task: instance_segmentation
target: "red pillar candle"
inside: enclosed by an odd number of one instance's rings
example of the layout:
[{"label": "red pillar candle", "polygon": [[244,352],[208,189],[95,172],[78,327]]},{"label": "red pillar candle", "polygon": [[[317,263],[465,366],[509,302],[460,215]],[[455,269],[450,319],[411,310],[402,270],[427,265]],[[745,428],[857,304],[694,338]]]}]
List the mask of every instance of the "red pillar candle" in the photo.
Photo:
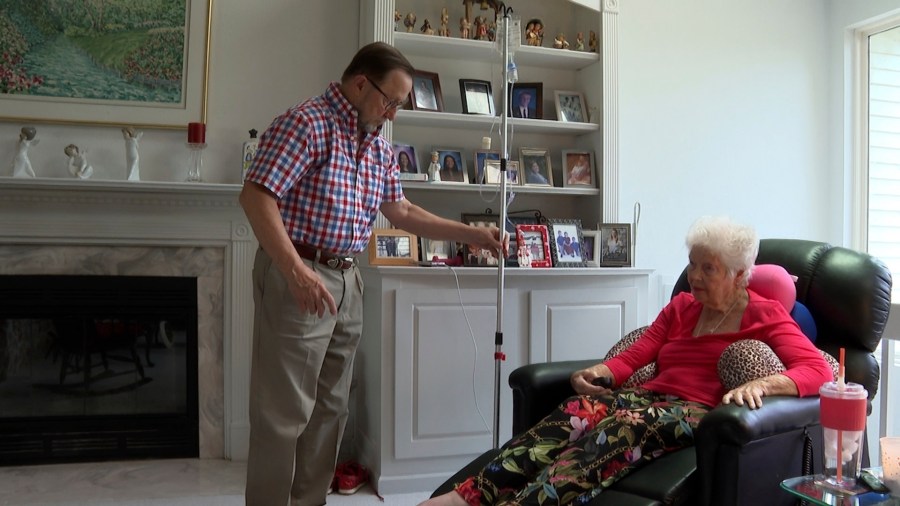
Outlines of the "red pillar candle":
[{"label": "red pillar candle", "polygon": [[205,137],[206,127],[204,123],[194,122],[188,124],[188,143],[205,143]]}]

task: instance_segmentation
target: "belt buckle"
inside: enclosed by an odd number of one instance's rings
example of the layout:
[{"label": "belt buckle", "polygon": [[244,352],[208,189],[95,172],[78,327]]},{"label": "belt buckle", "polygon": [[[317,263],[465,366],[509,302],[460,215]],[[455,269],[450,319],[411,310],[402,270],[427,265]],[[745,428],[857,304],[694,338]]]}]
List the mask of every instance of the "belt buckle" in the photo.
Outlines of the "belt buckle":
[{"label": "belt buckle", "polygon": [[339,269],[342,267],[342,263],[343,263],[341,259],[336,257],[331,257],[326,260],[326,265],[333,269]]}]

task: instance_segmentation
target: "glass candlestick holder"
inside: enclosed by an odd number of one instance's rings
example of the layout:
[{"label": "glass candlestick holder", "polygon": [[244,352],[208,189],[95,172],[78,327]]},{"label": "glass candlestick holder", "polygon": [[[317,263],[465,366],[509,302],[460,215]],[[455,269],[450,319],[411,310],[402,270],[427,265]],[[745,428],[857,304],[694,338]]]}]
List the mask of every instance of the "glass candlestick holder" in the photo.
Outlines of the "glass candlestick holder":
[{"label": "glass candlestick holder", "polygon": [[202,156],[203,151],[206,147],[206,143],[201,143],[187,142],[187,146],[189,150],[189,159],[187,176],[185,182],[201,182]]}]

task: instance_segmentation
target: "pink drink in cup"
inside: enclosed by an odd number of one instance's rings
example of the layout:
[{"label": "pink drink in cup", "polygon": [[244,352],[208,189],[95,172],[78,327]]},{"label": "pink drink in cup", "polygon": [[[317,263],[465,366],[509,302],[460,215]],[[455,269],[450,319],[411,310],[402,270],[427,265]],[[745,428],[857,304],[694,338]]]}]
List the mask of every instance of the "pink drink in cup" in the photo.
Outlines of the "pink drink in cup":
[{"label": "pink drink in cup", "polygon": [[830,485],[840,489],[854,489],[860,472],[863,438],[866,422],[867,400],[868,393],[861,385],[853,383],[827,382],[820,389],[820,419],[823,430],[824,476],[824,485]]}]

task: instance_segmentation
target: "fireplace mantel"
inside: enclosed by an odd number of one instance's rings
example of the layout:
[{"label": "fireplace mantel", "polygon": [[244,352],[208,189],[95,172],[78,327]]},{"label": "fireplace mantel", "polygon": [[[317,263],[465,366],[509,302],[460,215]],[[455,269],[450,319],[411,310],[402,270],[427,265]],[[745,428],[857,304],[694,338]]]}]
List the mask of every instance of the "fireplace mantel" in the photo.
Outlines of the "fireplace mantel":
[{"label": "fireplace mantel", "polygon": [[[224,430],[221,455],[206,455],[241,460],[246,458],[249,433],[248,396],[253,304],[250,277],[256,245],[255,238],[237,199],[241,186],[197,183],[141,182],[0,177],[0,251],[10,252],[22,246],[115,248],[130,247],[208,247],[222,250],[222,265],[223,297],[222,346],[222,364],[224,387],[223,406],[216,407],[222,414]],[[0,274],[8,267],[0,265]]]}]

